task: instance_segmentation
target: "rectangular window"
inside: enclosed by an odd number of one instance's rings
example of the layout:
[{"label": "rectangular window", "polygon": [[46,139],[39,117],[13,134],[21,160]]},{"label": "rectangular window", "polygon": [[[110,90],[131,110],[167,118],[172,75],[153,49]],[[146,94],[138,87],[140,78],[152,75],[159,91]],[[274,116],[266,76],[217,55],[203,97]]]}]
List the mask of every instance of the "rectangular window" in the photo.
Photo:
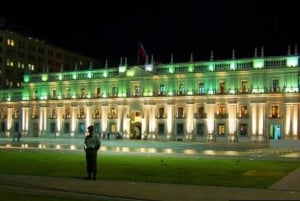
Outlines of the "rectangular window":
[{"label": "rectangular window", "polygon": [[158,118],[164,118],[164,108],[162,107],[160,107],[159,110]]},{"label": "rectangular window", "polygon": [[97,87],[96,90],[96,96],[95,97],[99,98],[100,96],[100,87]]},{"label": "rectangular window", "polygon": [[204,83],[199,83],[199,94],[205,94],[205,90]]},{"label": "rectangular window", "polygon": [[140,87],[138,86],[134,86],[134,96],[140,96]]},{"label": "rectangular window", "polygon": [[159,95],[165,95],[165,85],[160,85],[159,91]]},{"label": "rectangular window", "polygon": [[248,89],[247,80],[242,80],[242,88],[241,92],[243,93],[247,93],[248,91]]},{"label": "rectangular window", "polygon": [[225,124],[218,124],[218,125],[217,129],[218,127],[217,133],[218,135],[223,136],[226,134],[226,128]]},{"label": "rectangular window", "polygon": [[177,117],[179,118],[183,118],[184,116],[183,109],[184,111],[183,107],[178,107],[178,112]]},{"label": "rectangular window", "polygon": [[116,118],[117,116],[116,108],[111,108],[111,114],[112,118]]},{"label": "rectangular window", "polygon": [[55,99],[56,99],[56,89],[53,89],[52,92],[52,98]]},{"label": "rectangular window", "polygon": [[220,90],[220,94],[225,94],[226,92],[225,86],[225,82],[224,81],[220,81],[219,84]]},{"label": "rectangular window", "polygon": [[79,122],[78,129],[79,127],[79,134],[85,134],[86,130],[85,132],[85,123],[83,122]]},{"label": "rectangular window", "polygon": [[248,106],[242,105],[240,109],[240,118],[248,118],[248,114],[247,107]]},{"label": "rectangular window", "polygon": [[204,124],[202,123],[198,123],[197,126],[197,136],[203,136],[204,134]]},{"label": "rectangular window", "polygon": [[184,85],[183,84],[179,84],[179,95],[184,95]]},{"label": "rectangular window", "polygon": [[94,131],[96,134],[100,134],[101,132],[101,127],[100,123],[94,123]]},{"label": "rectangular window", "polygon": [[70,133],[70,123],[69,122],[65,122],[64,125],[64,129],[63,130],[65,134],[68,133]]},{"label": "rectangular window", "polygon": [[82,88],[81,91],[80,98],[85,98],[85,88]]},{"label": "rectangular window", "polygon": [[279,80],[277,79],[273,79],[272,88],[272,92],[279,92]]},{"label": "rectangular window", "polygon": [[56,130],[56,123],[55,122],[51,122],[50,125],[50,132],[51,134],[55,134]]},{"label": "rectangular window", "polygon": [[112,87],[112,95],[113,97],[117,97],[118,91],[117,87]]},{"label": "rectangular window", "polygon": [[206,114],[205,116],[204,106],[200,106],[198,107],[197,116],[199,118],[205,118]]},{"label": "rectangular window", "polygon": [[165,127],[164,123],[159,123],[158,126],[158,135],[164,135],[165,133]]},{"label": "rectangular window", "polygon": [[242,136],[247,136],[248,130],[248,125],[246,124],[240,124],[239,129],[241,137]]},{"label": "rectangular window", "polygon": [[220,118],[224,118],[226,115],[226,113],[225,106],[219,106],[219,114],[218,114]]},{"label": "rectangular window", "polygon": [[184,127],[183,123],[178,123],[177,126],[177,135],[183,135],[184,133]]},{"label": "rectangular window", "polygon": [[279,118],[279,107],[277,106],[272,106],[271,109],[271,118]]}]

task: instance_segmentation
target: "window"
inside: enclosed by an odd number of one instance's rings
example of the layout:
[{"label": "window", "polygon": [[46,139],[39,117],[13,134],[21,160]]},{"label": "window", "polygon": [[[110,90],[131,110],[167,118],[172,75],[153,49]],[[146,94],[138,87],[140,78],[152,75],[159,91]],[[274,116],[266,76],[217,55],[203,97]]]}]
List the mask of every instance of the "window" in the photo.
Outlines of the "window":
[{"label": "window", "polygon": [[199,106],[197,112],[197,117],[200,118],[205,118],[206,116],[204,110],[204,106]]},{"label": "window", "polygon": [[56,130],[56,123],[55,122],[51,122],[50,125],[50,132],[51,134],[55,134]]},{"label": "window", "polygon": [[111,108],[111,114],[112,118],[116,118],[117,116],[116,108]]},{"label": "window", "polygon": [[53,89],[52,92],[52,98],[55,99],[56,99],[56,89]]},{"label": "window", "polygon": [[271,118],[279,118],[279,107],[277,106],[272,106],[271,109]]},{"label": "window", "polygon": [[279,80],[277,79],[273,79],[272,88],[272,92],[279,92]]},{"label": "window", "polygon": [[197,126],[197,136],[203,136],[204,134],[204,124],[202,123],[198,123]]},{"label": "window", "polygon": [[79,130],[79,134],[85,134],[85,123],[81,122],[80,121],[78,126]]},{"label": "window", "polygon": [[164,118],[164,108],[162,107],[160,107],[159,110],[158,118]]},{"label": "window", "polygon": [[34,97],[32,98],[37,99],[38,97],[38,90],[35,90],[34,93]]},{"label": "window", "polygon": [[159,123],[158,126],[158,135],[164,135],[165,131],[165,127],[164,129],[165,126],[164,123]]},{"label": "window", "polygon": [[160,85],[159,91],[159,95],[165,95],[165,85]]},{"label": "window", "polygon": [[140,86],[134,86],[134,96],[140,96]]},{"label": "window", "polygon": [[226,111],[224,106],[219,106],[219,114],[218,112],[219,117],[224,118],[226,115]]},{"label": "window", "polygon": [[70,92],[70,88],[66,88],[66,98],[70,98],[71,96]]},{"label": "window", "polygon": [[199,94],[205,94],[205,90],[204,83],[199,83]]},{"label": "window", "polygon": [[85,98],[85,88],[82,88],[81,91],[80,98]]},{"label": "window", "polygon": [[184,116],[183,109],[184,111],[183,107],[178,107],[178,112],[177,117],[179,118],[183,118]]},{"label": "window", "polygon": [[184,133],[184,127],[183,123],[178,123],[177,126],[177,135],[183,135]]},{"label": "window", "polygon": [[248,106],[242,105],[240,109],[240,118],[248,118],[248,114],[247,107]]},{"label": "window", "polygon": [[218,128],[217,132],[219,132],[217,134],[221,136],[224,136],[226,133],[226,129],[225,124],[218,124]]},{"label": "window", "polygon": [[63,129],[64,133],[70,133],[70,123],[69,122],[65,122],[64,124],[64,128]]},{"label": "window", "polygon": [[225,82],[224,81],[220,81],[219,84],[220,90],[220,94],[225,94],[226,93],[225,88]]},{"label": "window", "polygon": [[248,130],[248,125],[246,124],[240,124],[239,128],[240,132],[240,135],[243,136],[247,136]]},{"label": "window", "polygon": [[183,84],[179,84],[179,95],[184,95],[184,85]]},{"label": "window", "polygon": [[247,93],[248,92],[248,88],[247,81],[246,80],[242,80],[242,88],[241,92],[243,93]]},{"label": "window", "polygon": [[112,87],[112,95],[113,97],[117,97],[118,91],[117,87]]},{"label": "window", "polygon": [[100,96],[100,87],[97,87],[96,90],[96,96],[95,97],[99,98]]}]

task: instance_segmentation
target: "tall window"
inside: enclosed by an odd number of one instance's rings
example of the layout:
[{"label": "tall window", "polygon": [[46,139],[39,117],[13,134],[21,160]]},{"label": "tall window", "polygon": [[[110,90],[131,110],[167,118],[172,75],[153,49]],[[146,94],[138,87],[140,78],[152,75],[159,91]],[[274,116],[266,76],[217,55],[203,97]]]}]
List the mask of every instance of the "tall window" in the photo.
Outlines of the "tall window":
[{"label": "tall window", "polygon": [[247,80],[242,80],[242,93],[247,93],[248,91],[248,87]]},{"label": "tall window", "polygon": [[158,118],[164,118],[164,107],[160,107],[159,110]]},{"label": "tall window", "polygon": [[112,87],[112,95],[113,97],[117,97],[118,91],[117,87]]},{"label": "tall window", "polygon": [[205,94],[205,88],[204,83],[199,83],[199,94]]},{"label": "tall window", "polygon": [[71,96],[70,92],[70,88],[66,88],[66,98],[70,98]]},{"label": "tall window", "polygon": [[220,90],[220,94],[225,94],[226,90],[225,89],[225,82],[224,81],[220,81],[219,84]]},{"label": "tall window", "polygon": [[183,118],[184,117],[183,108],[184,107],[178,107],[178,115],[177,113],[178,117],[179,118]]},{"label": "tall window", "polygon": [[204,106],[199,106],[197,112],[197,117],[200,118],[205,118],[205,115]]},{"label": "tall window", "polygon": [[277,106],[272,106],[271,109],[271,118],[279,118],[279,107]]},{"label": "tall window", "polygon": [[85,98],[85,88],[81,88],[81,91],[80,98]]},{"label": "tall window", "polygon": [[184,127],[183,123],[178,123],[177,126],[177,135],[183,135],[184,133]]},{"label": "tall window", "polygon": [[116,108],[112,107],[114,108],[111,108],[111,114],[112,118],[116,118],[117,116]]},{"label": "tall window", "polygon": [[158,135],[164,135],[165,131],[165,124],[163,123],[159,123],[158,126]]},{"label": "tall window", "polygon": [[241,137],[242,136],[246,136],[248,132],[248,125],[246,124],[240,124],[240,130],[239,128],[240,132]]},{"label": "tall window", "polygon": [[272,88],[272,92],[279,92],[279,80],[277,79],[273,79]]},{"label": "tall window", "polygon": [[243,118],[247,118],[248,116],[247,106],[243,105],[242,105],[240,109],[240,117]]},{"label": "tall window", "polygon": [[197,136],[203,136],[204,134],[204,124],[202,123],[198,123],[197,126]]},{"label": "tall window", "polygon": [[55,99],[56,99],[56,89],[53,89],[52,92],[52,98]]},{"label": "tall window", "polygon": [[219,106],[219,117],[225,117],[226,113],[225,107],[223,106]]},{"label": "tall window", "polygon": [[218,133],[217,134],[222,136],[223,135],[227,134],[226,133],[226,128],[225,124],[218,124]]},{"label": "tall window", "polygon": [[134,86],[134,96],[140,96],[140,86]]},{"label": "tall window", "polygon": [[184,85],[183,84],[179,84],[179,95],[184,95]]},{"label": "tall window", "polygon": [[165,95],[165,85],[160,85],[159,91],[159,95]]},{"label": "tall window", "polygon": [[99,98],[100,96],[100,87],[97,87],[96,90],[95,97]]}]

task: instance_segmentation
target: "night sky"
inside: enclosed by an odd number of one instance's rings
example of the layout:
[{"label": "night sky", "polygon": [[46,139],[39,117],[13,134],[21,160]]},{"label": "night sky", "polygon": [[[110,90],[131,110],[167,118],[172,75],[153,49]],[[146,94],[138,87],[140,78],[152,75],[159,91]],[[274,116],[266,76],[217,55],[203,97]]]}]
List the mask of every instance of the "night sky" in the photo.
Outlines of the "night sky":
[{"label": "night sky", "polygon": [[[56,45],[67,49],[103,60],[107,59],[110,66],[119,64],[120,57],[127,57],[129,65],[135,65],[137,58],[139,38],[149,56],[153,53],[155,61],[167,64],[170,60],[170,55],[174,54],[174,62],[184,62],[189,60],[190,53],[193,52],[194,60],[208,60],[212,49],[216,59],[230,59],[234,48],[237,58],[253,56],[255,46],[259,49],[264,46],[265,56],[282,55],[287,54],[287,48],[289,44],[293,47],[300,44],[299,11],[296,1],[244,0],[235,1],[225,0],[220,1],[214,0],[205,1],[201,0],[183,0],[179,1],[171,0],[131,1],[95,1],[85,0],[78,4],[71,1],[54,1],[39,1],[40,3],[15,3],[1,3],[0,16],[12,23],[26,27],[32,35]],[[69,6],[63,5],[69,3]]]}]

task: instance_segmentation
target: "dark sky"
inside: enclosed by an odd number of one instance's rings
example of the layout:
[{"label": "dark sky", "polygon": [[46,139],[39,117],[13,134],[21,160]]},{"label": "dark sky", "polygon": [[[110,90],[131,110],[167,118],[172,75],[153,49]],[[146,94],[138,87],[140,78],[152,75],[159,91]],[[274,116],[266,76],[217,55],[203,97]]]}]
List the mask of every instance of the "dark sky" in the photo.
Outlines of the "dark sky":
[{"label": "dark sky", "polygon": [[56,45],[90,56],[105,60],[111,65],[118,65],[120,57],[127,57],[129,65],[133,65],[136,61],[137,55],[138,41],[140,37],[148,55],[154,54],[155,60],[165,63],[170,62],[170,55],[174,54],[174,62],[184,62],[189,60],[190,52],[194,53],[194,60],[208,60],[212,49],[216,59],[224,59],[231,58],[233,48],[237,58],[252,57],[254,53],[254,48],[264,46],[266,56],[286,54],[288,45],[299,45],[300,37],[299,27],[300,23],[299,11],[296,1],[244,0],[235,1],[225,0],[180,0],[167,0],[119,1],[111,0],[107,1],[87,0],[76,3],[69,1],[33,1],[38,3],[31,3],[20,1],[22,5],[13,2],[2,4],[0,10],[0,16],[15,24],[21,25],[30,28],[33,34]]}]

